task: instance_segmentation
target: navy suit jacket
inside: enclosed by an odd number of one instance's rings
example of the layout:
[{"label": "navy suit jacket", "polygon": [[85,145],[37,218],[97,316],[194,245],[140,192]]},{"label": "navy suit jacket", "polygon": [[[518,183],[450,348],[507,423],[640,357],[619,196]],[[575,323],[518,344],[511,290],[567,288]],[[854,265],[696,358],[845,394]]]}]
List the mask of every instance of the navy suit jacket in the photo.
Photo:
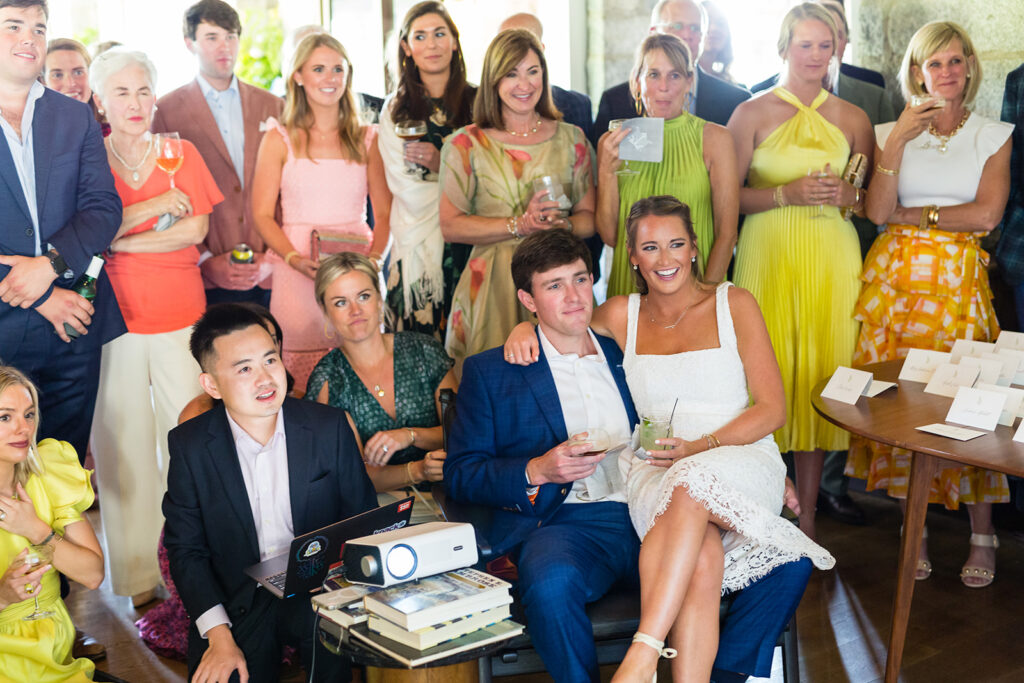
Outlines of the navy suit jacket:
[{"label": "navy suit jacket", "polygon": [[1001,120],[1015,125],[1012,137],[1011,173],[1010,194],[1001,226],[1001,233],[996,252],[996,258],[1003,271],[1003,280],[1015,288],[1024,282],[1024,193],[1021,189],[1021,185],[1024,181],[1024,63],[1007,75],[1002,106]]},{"label": "navy suit jacket", "polygon": [[[726,125],[733,112],[738,105],[751,97],[751,93],[745,89],[726,82],[698,67],[698,80],[696,104],[694,114],[701,119],[722,125]],[[610,121],[619,118],[632,118],[637,116],[635,102],[630,93],[628,81],[608,89],[602,94],[595,123],[595,134],[598,138],[606,132]]]},{"label": "navy suit jacket", "polygon": [[[167,492],[164,497],[165,539],[171,573],[190,619],[194,620],[220,602],[233,622],[243,619],[253,604],[257,583],[243,573],[245,568],[260,561],[257,533],[225,408],[222,403],[170,431],[168,437],[170,455]],[[286,398],[283,407],[287,451],[291,508],[294,534],[300,535],[376,507],[377,500],[344,411],[308,401]]]},{"label": "navy suit jacket", "polygon": [[592,145],[596,145],[595,132],[593,121],[593,112],[590,98],[585,94],[570,90],[566,90],[557,86],[551,85],[551,91],[555,106],[562,113],[564,121],[580,128]]},{"label": "navy suit jacket", "polygon": [[[44,252],[51,243],[66,261],[69,271],[55,281],[54,286],[70,287],[86,269],[93,255],[106,251],[122,220],[122,204],[115,188],[100,129],[88,105],[47,89],[35,105],[32,127],[36,194],[40,239]],[[0,134],[0,253],[7,255],[35,256],[35,234],[29,210],[6,138]],[[30,350],[36,334],[54,334],[52,325],[33,309],[16,308],[0,302],[0,356],[11,358]],[[100,275],[90,332],[71,342],[71,350],[78,351],[93,350],[126,330],[113,291],[105,274]],[[0,280],[11,270],[8,266],[0,265]],[[43,303],[52,291],[52,286],[35,304]]]},{"label": "navy suit jacket", "polygon": [[[444,477],[448,493],[455,499],[497,508],[487,538],[497,555],[507,553],[521,543],[528,533],[553,516],[568,494],[572,485],[552,483],[541,485],[532,505],[527,494],[526,466],[529,460],[543,454],[568,438],[557,390],[542,348],[537,362],[525,367],[505,362],[502,348],[498,347],[470,357],[465,362],[457,400],[457,409],[449,440],[449,451],[444,466]],[[631,425],[636,425],[637,417],[622,368],[622,353],[612,339],[596,336],[617,385]]]}]

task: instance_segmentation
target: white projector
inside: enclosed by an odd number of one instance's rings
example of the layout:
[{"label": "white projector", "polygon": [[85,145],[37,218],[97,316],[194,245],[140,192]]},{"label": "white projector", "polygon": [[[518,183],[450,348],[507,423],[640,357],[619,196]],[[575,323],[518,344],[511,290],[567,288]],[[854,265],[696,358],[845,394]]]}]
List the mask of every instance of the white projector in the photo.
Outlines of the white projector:
[{"label": "white projector", "polygon": [[354,583],[385,586],[466,567],[476,563],[478,558],[475,533],[472,525],[465,523],[431,522],[373,535],[353,539],[346,542],[342,555],[347,580]]}]

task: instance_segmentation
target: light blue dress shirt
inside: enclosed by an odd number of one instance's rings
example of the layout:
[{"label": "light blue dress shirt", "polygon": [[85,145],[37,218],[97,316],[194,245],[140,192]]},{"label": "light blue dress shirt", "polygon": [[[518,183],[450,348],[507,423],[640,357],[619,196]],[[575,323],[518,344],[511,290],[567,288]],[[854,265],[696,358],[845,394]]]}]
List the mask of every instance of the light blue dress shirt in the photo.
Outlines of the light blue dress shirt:
[{"label": "light blue dress shirt", "polygon": [[207,82],[202,76],[198,75],[197,80],[217,125],[238,176],[240,185],[244,187],[244,123],[237,77],[233,76],[229,87],[223,91],[219,91]]},{"label": "light blue dress shirt", "polygon": [[24,194],[34,228],[35,248],[35,255],[39,257],[43,252],[39,230],[38,211],[36,196],[33,135],[32,131],[35,103],[45,93],[45,88],[39,81],[34,81],[28,95],[21,122],[21,138],[6,119],[0,116],[0,126],[3,130]]}]

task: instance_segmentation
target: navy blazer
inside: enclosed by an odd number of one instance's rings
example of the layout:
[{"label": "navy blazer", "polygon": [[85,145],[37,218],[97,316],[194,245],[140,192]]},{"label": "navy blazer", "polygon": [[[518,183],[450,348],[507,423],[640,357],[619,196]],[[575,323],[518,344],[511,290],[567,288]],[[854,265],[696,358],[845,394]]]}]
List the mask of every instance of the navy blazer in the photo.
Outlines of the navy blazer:
[{"label": "navy blazer", "polygon": [[[40,239],[43,251],[52,243],[67,263],[69,271],[55,281],[55,286],[70,287],[86,269],[93,255],[106,250],[121,223],[122,206],[108,162],[101,131],[88,105],[47,89],[36,103],[32,125],[36,194]],[[6,137],[0,134],[0,212],[4,226],[0,231],[0,254],[35,256],[34,227]],[[93,350],[126,330],[113,290],[104,273],[99,280],[94,314],[88,333],[70,343],[74,351]],[[33,309],[15,308],[0,302],[0,355],[14,357],[23,344],[31,345],[34,334],[54,334],[51,324]],[[5,277],[11,268],[0,264],[0,278]],[[42,303],[49,297],[52,287],[35,304]]]},{"label": "navy blazer", "polygon": [[1000,228],[1000,239],[995,253],[999,266],[1003,269],[1002,279],[1015,288],[1024,282],[1024,194],[1021,190],[1021,185],[1024,181],[1024,63],[1007,74],[1001,113],[1001,120],[1015,125],[1012,135],[1011,173],[1010,192],[1003,219]]},{"label": "navy blazer", "polygon": [[[751,93],[745,89],[727,82],[698,67],[698,76],[697,97],[694,114],[701,119],[722,125],[726,125],[733,112],[738,105],[751,97]],[[637,116],[635,101],[630,93],[628,81],[608,89],[602,94],[595,123],[595,134],[598,138],[606,132],[610,121],[619,118],[632,118]]]},{"label": "navy blazer", "polygon": [[[245,568],[260,561],[257,533],[225,408],[222,404],[174,428],[168,435],[170,457],[167,489],[162,506],[166,521],[164,536],[172,577],[192,622],[218,603],[223,604],[232,621],[244,616],[251,609],[257,583],[243,573]],[[283,407],[288,457],[288,471],[293,529],[297,536],[376,507],[377,500],[344,411],[308,401],[286,398]]]},{"label": "navy blazer", "polygon": [[583,132],[592,145],[596,145],[591,99],[585,94],[570,90],[566,90],[552,84],[551,88],[552,96],[555,106],[563,114],[563,121],[579,127]]},{"label": "navy blazer", "polygon": [[[457,409],[449,440],[449,451],[444,466],[444,477],[448,493],[455,499],[497,508],[487,537],[496,554],[503,554],[515,548],[529,532],[554,515],[570,491],[571,485],[551,483],[540,486],[536,500],[531,504],[527,494],[526,465],[530,459],[542,455],[568,438],[557,390],[542,347],[538,361],[526,367],[505,362],[502,348],[498,347],[470,357],[465,362],[457,400]],[[637,418],[622,367],[622,353],[612,339],[597,336],[617,386],[631,426],[636,424]]]}]

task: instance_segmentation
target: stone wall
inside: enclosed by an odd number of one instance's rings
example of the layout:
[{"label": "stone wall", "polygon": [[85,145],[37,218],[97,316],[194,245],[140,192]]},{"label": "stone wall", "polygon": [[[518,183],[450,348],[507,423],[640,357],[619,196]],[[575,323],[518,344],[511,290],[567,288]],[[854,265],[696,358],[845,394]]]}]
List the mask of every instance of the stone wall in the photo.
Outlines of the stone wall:
[{"label": "stone wall", "polygon": [[1024,2],[1019,0],[853,0],[847,0],[851,18],[851,48],[854,52],[854,63],[880,71],[885,75],[889,89],[898,97],[898,70],[907,45],[914,32],[928,21],[947,20],[960,24],[969,35],[981,60],[983,76],[974,110],[984,115],[999,119],[1006,74],[1024,61],[1024,40],[1020,31],[1024,23]]},{"label": "stone wall", "polygon": [[650,12],[657,0],[587,0],[588,33],[587,84],[595,109],[602,93],[607,88],[627,80],[631,68],[636,47],[648,33],[650,26]]}]

